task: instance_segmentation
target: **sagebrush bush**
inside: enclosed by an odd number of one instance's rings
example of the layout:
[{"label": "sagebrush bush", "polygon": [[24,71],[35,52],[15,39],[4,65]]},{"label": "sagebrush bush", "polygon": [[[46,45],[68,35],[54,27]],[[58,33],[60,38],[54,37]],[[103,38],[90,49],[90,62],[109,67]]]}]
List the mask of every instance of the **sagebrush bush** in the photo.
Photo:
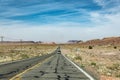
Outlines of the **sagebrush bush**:
[{"label": "sagebrush bush", "polygon": [[26,59],[30,57],[26,54],[21,54],[22,59]]},{"label": "sagebrush bush", "polygon": [[92,66],[96,66],[96,63],[94,62],[91,63]]},{"label": "sagebrush bush", "polygon": [[75,59],[78,60],[82,60],[82,57],[80,56],[76,56]]},{"label": "sagebrush bush", "polygon": [[90,49],[93,49],[93,47],[91,46],[87,47]]},{"label": "sagebrush bush", "polygon": [[116,45],[115,47],[114,45],[114,49],[117,49]]}]

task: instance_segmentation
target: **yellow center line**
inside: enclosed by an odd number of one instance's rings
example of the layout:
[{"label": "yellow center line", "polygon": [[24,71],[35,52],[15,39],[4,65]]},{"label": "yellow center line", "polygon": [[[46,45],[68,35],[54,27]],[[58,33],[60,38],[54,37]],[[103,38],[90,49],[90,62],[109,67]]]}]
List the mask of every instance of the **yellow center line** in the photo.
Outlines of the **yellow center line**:
[{"label": "yellow center line", "polygon": [[14,76],[10,79],[8,80],[22,80],[22,75],[27,72],[34,69],[35,68],[39,66],[44,62],[48,60],[54,56],[49,57],[48,59],[46,59],[43,61],[37,64],[32,67],[27,69],[20,73]]}]

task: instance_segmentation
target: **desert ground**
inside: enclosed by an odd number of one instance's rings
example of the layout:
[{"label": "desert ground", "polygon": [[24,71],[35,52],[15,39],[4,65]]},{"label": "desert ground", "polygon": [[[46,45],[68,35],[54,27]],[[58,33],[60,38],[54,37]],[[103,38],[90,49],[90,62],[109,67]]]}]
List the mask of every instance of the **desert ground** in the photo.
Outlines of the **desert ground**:
[{"label": "desert ground", "polygon": [[[61,48],[62,53],[65,55],[81,67],[93,76],[101,80],[120,80],[120,46],[89,46],[85,46],[78,44],[59,44]],[[49,54],[54,51],[57,47],[59,45],[53,44],[0,44],[0,64],[2,64],[13,61],[29,58],[33,57],[38,56]]]},{"label": "desert ground", "polygon": [[77,64],[79,65],[89,73],[94,76],[101,80],[120,80],[120,46],[95,46],[91,48],[90,46],[82,46],[78,44],[71,44],[67,45],[62,45],[62,51],[63,53]]},{"label": "desert ground", "polygon": [[19,44],[15,43],[11,44],[12,43],[8,44],[10,43],[6,44],[1,44],[0,47],[0,63],[8,62],[13,61],[24,59],[33,57],[37,56],[41,56],[44,55],[49,54],[55,50],[56,48],[57,47],[53,44],[35,44],[31,43],[27,44]]}]

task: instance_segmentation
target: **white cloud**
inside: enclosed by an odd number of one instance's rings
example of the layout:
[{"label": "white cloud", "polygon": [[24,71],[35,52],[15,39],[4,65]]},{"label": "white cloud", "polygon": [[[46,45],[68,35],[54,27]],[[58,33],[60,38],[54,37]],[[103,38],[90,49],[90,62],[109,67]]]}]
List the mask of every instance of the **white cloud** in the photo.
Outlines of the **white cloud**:
[{"label": "white cloud", "polygon": [[[38,26],[28,25],[16,24],[16,25],[0,27],[0,34],[6,37],[6,40],[8,36],[9,37],[13,38],[27,40],[44,41],[51,42],[49,41],[61,42],[65,42],[69,40],[75,40],[73,39],[80,40],[86,40],[90,39],[101,38],[109,36],[118,36],[120,35],[120,31],[119,22],[114,20],[116,17],[112,17],[110,15],[109,19],[111,17],[111,22],[106,23],[108,24],[101,25],[97,24],[99,25],[93,25],[96,27],[83,27],[83,25],[76,23],[78,24],[74,23],[69,23],[67,22],[58,24],[44,25],[39,26],[38,24]],[[112,21],[113,20],[115,21]]]},{"label": "white cloud", "polygon": [[112,14],[103,14],[100,12],[92,12],[90,13],[91,17],[92,18],[90,18],[92,23],[95,25],[93,25],[94,27],[93,28],[89,28],[88,31],[95,34],[92,35],[97,38],[98,37],[99,38],[100,37],[115,36],[120,36],[120,25],[119,20],[120,16],[120,12]]},{"label": "white cloud", "polygon": [[[109,2],[106,0],[97,0],[97,4],[98,4],[104,7],[104,8],[106,7],[108,8],[98,11],[92,11],[88,12],[87,10],[83,9],[72,9],[78,12],[76,13],[64,14],[59,16],[46,16],[44,15],[42,16],[49,20],[49,18],[53,18],[56,20],[61,20],[61,16],[62,17],[62,21],[56,23],[56,21],[50,24],[38,25],[37,24],[35,25],[25,22],[19,20],[1,19],[0,22],[0,37],[1,35],[5,36],[5,39],[8,40],[7,37],[14,38],[19,40],[20,39],[26,40],[45,41],[46,41],[65,42],[72,39],[80,40],[84,40],[107,37],[108,36],[120,36],[120,25],[119,21],[120,17],[120,11],[119,6],[114,6],[113,8],[109,8],[107,6],[109,5],[112,0]],[[12,11],[12,8],[7,8],[8,11],[1,13],[0,16],[9,17],[9,16],[22,15],[26,15],[35,13],[42,12],[50,10],[60,9],[64,9],[65,6],[59,5],[61,6],[54,7],[52,7],[60,4],[58,3],[56,3],[51,6],[48,4],[40,5],[36,5],[24,7],[19,10],[17,9],[19,8],[14,8]],[[78,22],[77,21],[79,21],[82,19],[80,15],[81,11],[84,12],[81,14],[85,13],[85,16],[92,22],[87,22],[90,24],[82,24]],[[41,9],[39,8],[43,6],[43,7],[46,6],[45,8]],[[70,22],[70,18],[72,16],[71,20]],[[63,20],[64,18],[64,16],[66,20]],[[71,21],[75,19],[76,21],[75,21]],[[70,8],[68,7],[67,7],[68,9]],[[73,16],[72,14],[73,14],[75,15]],[[75,14],[77,15],[76,17]],[[83,18],[83,15],[82,16]],[[66,17],[67,16],[69,17]]]},{"label": "white cloud", "polygon": [[[0,34],[4,36],[10,37],[18,39],[30,40],[34,40],[38,41],[36,40],[47,41],[53,41],[60,42],[64,42],[70,39],[81,39],[78,37],[79,38],[75,37],[82,33],[82,32],[83,31],[85,31],[80,29],[83,29],[82,28],[76,27],[74,29],[74,27],[63,23],[64,24],[53,25],[49,25],[37,26],[33,26],[27,25],[25,26],[21,25],[8,26],[0,27]],[[66,27],[66,25],[68,26],[70,27]],[[25,27],[28,26],[30,27]],[[81,30],[82,31],[80,31],[78,30]]]},{"label": "white cloud", "polygon": [[103,7],[106,5],[105,0],[94,0],[94,2],[95,2],[99,5]]},{"label": "white cloud", "polygon": [[120,2],[120,0],[92,0],[95,2],[99,5],[103,7],[104,8],[110,8],[111,5],[111,7],[118,6]]}]

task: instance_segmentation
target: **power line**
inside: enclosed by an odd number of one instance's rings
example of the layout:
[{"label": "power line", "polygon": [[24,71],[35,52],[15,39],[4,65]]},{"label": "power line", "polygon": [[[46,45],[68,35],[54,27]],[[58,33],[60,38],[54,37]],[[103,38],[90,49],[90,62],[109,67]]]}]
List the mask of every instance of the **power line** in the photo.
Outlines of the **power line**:
[{"label": "power line", "polygon": [[13,38],[9,37],[6,37],[7,40],[14,40],[17,41],[15,40],[19,41],[20,39]]},{"label": "power line", "polygon": [[4,39],[4,36],[0,36],[1,40],[2,43]]}]

